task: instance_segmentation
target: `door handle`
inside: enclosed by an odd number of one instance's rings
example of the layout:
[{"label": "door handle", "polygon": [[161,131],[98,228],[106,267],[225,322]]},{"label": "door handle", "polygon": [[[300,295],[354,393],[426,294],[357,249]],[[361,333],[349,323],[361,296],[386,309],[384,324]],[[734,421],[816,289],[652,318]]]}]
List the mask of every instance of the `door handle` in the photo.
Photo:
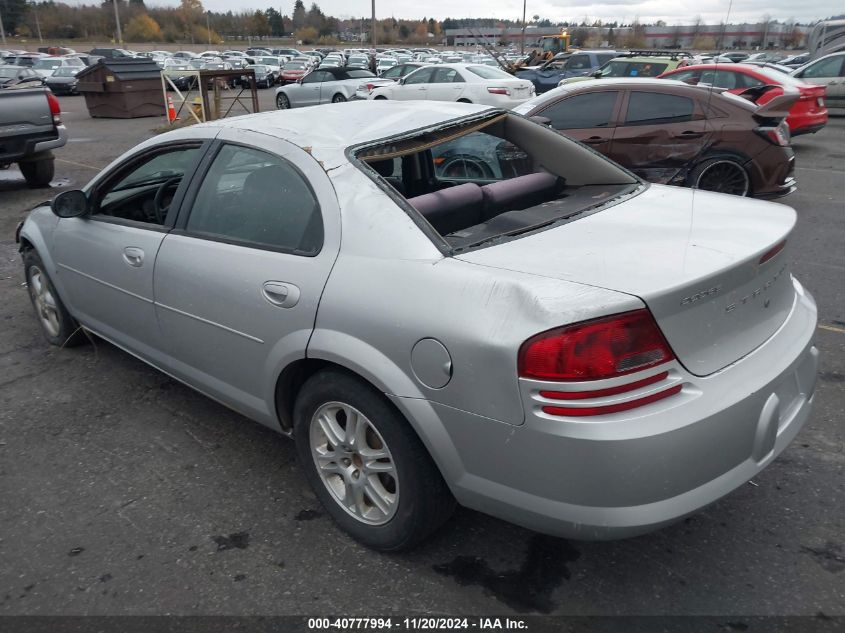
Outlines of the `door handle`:
[{"label": "door handle", "polygon": [[583,142],[587,144],[597,144],[608,141],[608,139],[604,137],[597,136],[593,136],[584,140]]},{"label": "door handle", "polygon": [[123,258],[126,263],[131,266],[136,267],[142,266],[144,259],[144,251],[137,247],[125,247],[123,253]]},{"label": "door handle", "polygon": [[290,308],[294,306],[298,303],[300,296],[300,290],[296,285],[284,282],[272,281],[266,281],[262,287],[262,294],[267,301],[275,306],[285,308]]},{"label": "door handle", "polygon": [[688,139],[692,139],[699,138],[703,136],[703,132],[688,131],[684,131],[679,134],[675,135],[675,138]]}]

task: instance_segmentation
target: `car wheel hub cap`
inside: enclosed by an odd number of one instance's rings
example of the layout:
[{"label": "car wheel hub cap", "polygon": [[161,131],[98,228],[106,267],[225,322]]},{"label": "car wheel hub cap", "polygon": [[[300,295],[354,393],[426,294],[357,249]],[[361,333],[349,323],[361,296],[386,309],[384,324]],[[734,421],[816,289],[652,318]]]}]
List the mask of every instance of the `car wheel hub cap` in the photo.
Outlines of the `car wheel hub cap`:
[{"label": "car wheel hub cap", "polygon": [[336,502],[349,514],[360,521],[372,525],[380,525],[388,522],[395,514],[399,498],[399,483],[391,452],[378,430],[365,415],[350,405],[338,402],[330,402],[320,407],[312,418],[310,428],[310,445],[312,458],[322,481]]},{"label": "car wheel hub cap", "polygon": [[38,267],[34,266],[30,270],[30,276],[29,289],[38,317],[48,334],[53,337],[58,336],[60,330],[56,302],[43,274]]}]

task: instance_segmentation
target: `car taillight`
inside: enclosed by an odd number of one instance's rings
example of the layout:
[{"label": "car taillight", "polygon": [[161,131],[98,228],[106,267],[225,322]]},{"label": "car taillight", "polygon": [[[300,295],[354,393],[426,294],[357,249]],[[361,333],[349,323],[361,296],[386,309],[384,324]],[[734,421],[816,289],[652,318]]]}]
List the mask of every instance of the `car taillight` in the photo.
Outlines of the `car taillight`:
[{"label": "car taillight", "polygon": [[550,381],[583,381],[613,378],[659,365],[674,359],[674,354],[648,309],[641,309],[633,311],[587,321],[543,332],[525,341],[520,348],[518,356],[519,377]]},{"label": "car taillight", "polygon": [[756,133],[776,145],[783,146],[789,146],[790,140],[790,133],[789,128],[785,121],[781,121],[780,125],[774,126],[765,126],[754,129]]},{"label": "car taillight", "polygon": [[506,95],[510,95],[510,91],[508,88],[500,87],[488,87],[487,89],[488,93],[493,94]]},{"label": "car taillight", "polygon": [[61,108],[60,104],[58,100],[51,92],[47,92],[47,98],[54,125],[59,125],[62,123],[61,118]]}]

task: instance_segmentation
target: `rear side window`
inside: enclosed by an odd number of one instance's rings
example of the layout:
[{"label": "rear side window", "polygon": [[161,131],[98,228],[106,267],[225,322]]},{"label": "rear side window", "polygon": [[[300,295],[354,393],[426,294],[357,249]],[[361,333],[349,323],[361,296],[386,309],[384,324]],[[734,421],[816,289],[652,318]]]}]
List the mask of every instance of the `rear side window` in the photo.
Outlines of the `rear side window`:
[{"label": "rear side window", "polygon": [[836,56],[819,62],[807,67],[802,73],[800,77],[807,78],[818,78],[837,77],[841,75],[840,70],[843,64],[843,60],[845,60],[845,56]]},{"label": "rear side window", "polygon": [[647,92],[635,92],[630,93],[626,119],[626,125],[640,125],[687,122],[693,120],[694,104],[692,99],[675,95]]},{"label": "rear side window", "polygon": [[219,152],[200,186],[186,226],[187,231],[194,234],[248,243],[253,245],[303,254],[316,254],[322,245],[323,235],[322,219],[316,197],[302,175],[288,161],[260,150],[234,145],[225,145]]},{"label": "rear side window", "polygon": [[551,120],[551,126],[556,129],[581,129],[588,128],[609,127],[618,93],[617,91],[605,91],[600,92],[577,95],[556,103],[538,114]]}]

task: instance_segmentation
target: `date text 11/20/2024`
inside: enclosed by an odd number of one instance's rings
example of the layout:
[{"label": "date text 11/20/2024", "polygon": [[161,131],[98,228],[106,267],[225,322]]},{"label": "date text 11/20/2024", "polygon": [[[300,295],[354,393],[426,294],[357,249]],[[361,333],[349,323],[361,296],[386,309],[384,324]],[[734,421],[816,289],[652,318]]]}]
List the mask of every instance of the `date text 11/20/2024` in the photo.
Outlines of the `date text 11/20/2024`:
[{"label": "date text 11/20/2024", "polygon": [[366,631],[415,630],[431,630],[435,631],[450,630],[471,630],[484,631],[507,630],[524,630],[528,628],[527,622],[521,618],[495,617],[424,617],[387,618],[377,617],[370,618],[362,617],[336,618],[308,618],[308,630],[345,631],[361,630]]}]

